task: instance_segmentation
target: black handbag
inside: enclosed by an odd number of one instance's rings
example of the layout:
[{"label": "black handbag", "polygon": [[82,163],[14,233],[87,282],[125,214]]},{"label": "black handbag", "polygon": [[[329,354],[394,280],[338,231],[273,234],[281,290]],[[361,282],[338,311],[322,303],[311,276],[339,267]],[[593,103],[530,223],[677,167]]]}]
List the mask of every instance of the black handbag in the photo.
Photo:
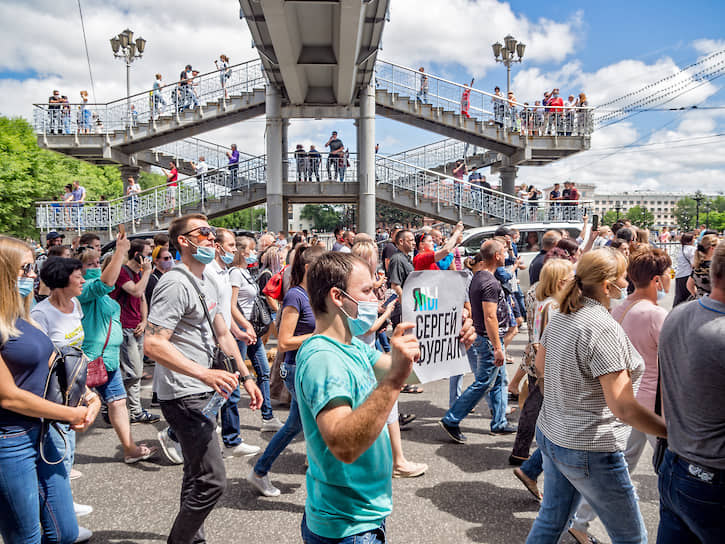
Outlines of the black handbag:
[{"label": "black handbag", "polygon": [[[260,294],[258,284],[252,280],[240,269],[241,274],[249,284],[254,286],[257,294],[256,295],[251,309],[245,317],[251,323],[258,338],[264,336],[268,331],[272,321],[271,310],[264,296]],[[243,314],[245,313],[239,308]],[[238,308],[239,303],[237,299]]]},{"label": "black handbag", "polygon": [[[55,347],[55,357],[51,365],[45,385],[43,396],[46,400],[59,404],[71,407],[78,407],[83,403],[86,390],[86,382],[89,360],[80,348],[73,346]],[[51,465],[56,465],[63,461],[68,452],[68,443],[65,433],[56,420],[44,419],[42,424],[40,436],[40,455],[44,462]],[[46,459],[44,451],[45,440],[51,426],[62,436],[64,443],[64,454],[58,461],[50,461]]]},{"label": "black handbag", "polygon": [[[655,473],[659,474],[659,470],[664,458],[665,453],[668,447],[668,438],[656,437],[656,443],[654,449],[652,461]],[[661,401],[661,373],[658,360],[658,377],[654,411],[658,415],[662,416]]]},{"label": "black handbag", "polygon": [[194,277],[186,270],[181,268],[175,267],[168,272],[177,271],[186,275],[192,285],[197,293],[212,334],[215,344],[212,355],[212,363],[211,368],[219,370],[224,370],[230,373],[234,373],[238,372],[238,368],[236,362],[233,357],[228,356],[223,350],[220,345],[210,316],[208,312],[205,296],[201,291]]}]

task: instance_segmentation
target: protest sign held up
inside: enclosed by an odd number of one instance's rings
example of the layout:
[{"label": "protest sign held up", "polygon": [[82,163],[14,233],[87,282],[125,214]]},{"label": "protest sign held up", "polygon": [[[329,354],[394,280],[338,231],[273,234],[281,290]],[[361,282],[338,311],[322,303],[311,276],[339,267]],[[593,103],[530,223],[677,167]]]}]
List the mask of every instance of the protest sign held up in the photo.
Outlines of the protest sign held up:
[{"label": "protest sign held up", "polygon": [[418,271],[410,274],[403,287],[402,308],[402,320],[415,324],[414,332],[420,344],[421,358],[414,366],[414,371],[421,383],[470,372],[465,348],[458,338],[462,323],[462,312],[465,299],[466,277],[464,272],[441,271]]}]

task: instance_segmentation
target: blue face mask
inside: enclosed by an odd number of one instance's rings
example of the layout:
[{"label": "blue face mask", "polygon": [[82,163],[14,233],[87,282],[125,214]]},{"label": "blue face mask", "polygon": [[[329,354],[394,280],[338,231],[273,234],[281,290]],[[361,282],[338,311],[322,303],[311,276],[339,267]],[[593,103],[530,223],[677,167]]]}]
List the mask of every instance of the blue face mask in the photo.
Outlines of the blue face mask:
[{"label": "blue face mask", "polygon": [[618,296],[610,296],[611,301],[612,300],[622,300],[626,299],[627,295],[627,290],[626,288],[622,288],[612,283],[611,282],[610,286],[617,289],[619,292]]},{"label": "blue face mask", "polygon": [[667,293],[664,289],[660,290],[658,288],[657,293],[657,301],[659,302],[663,300],[667,295]]},{"label": "blue face mask", "polygon": [[34,282],[33,278],[23,277],[18,277],[18,290],[20,294],[23,298],[27,297],[33,290],[34,286]]},{"label": "blue face mask", "polygon": [[377,302],[362,301],[358,301],[343,291],[342,291],[345,296],[356,303],[358,308],[357,317],[353,319],[343,308],[342,311],[346,316],[348,325],[350,332],[353,336],[359,336],[368,332],[377,319],[378,315],[378,306]]},{"label": "blue face mask", "polygon": [[234,254],[229,252],[225,252],[220,258],[226,265],[231,265],[234,259]]},{"label": "blue face mask", "polygon": [[256,263],[258,259],[256,254],[251,254],[245,258],[245,260],[248,265],[252,265]]},{"label": "blue face mask", "polygon": [[101,274],[101,269],[99,268],[88,268],[85,273],[84,275],[84,279],[89,280],[97,279],[100,278]]},{"label": "blue face mask", "polygon": [[195,244],[189,240],[189,242],[192,246],[196,248],[196,252],[192,255],[196,260],[206,265],[210,263],[215,259],[216,251],[213,247],[209,247],[199,246]]}]

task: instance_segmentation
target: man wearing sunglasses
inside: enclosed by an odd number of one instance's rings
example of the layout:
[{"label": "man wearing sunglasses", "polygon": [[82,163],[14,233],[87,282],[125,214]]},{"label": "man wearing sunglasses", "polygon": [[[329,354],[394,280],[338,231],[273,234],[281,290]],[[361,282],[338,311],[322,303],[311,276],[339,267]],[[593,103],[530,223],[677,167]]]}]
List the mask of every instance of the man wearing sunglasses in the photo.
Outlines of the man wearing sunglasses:
[{"label": "man wearing sunglasses", "polygon": [[[173,220],[169,229],[170,240],[180,253],[182,261],[160,279],[153,293],[144,346],[146,355],[158,363],[155,376],[158,396],[163,414],[174,431],[183,451],[184,466],[180,510],[169,533],[168,543],[205,542],[203,523],[225,490],[226,475],[222,454],[217,436],[215,419],[209,419],[202,413],[215,391],[227,396],[241,381],[250,398],[250,409],[261,407],[262,396],[252,376],[248,375],[238,347],[219,310],[219,295],[214,282],[205,272],[205,268],[215,257],[215,232],[203,214],[190,214]],[[243,376],[211,368],[215,335],[222,350],[234,359]],[[207,322],[202,299],[212,322],[213,332]],[[192,280],[203,294],[203,298],[198,295]],[[177,270],[187,271],[191,276]]]}]

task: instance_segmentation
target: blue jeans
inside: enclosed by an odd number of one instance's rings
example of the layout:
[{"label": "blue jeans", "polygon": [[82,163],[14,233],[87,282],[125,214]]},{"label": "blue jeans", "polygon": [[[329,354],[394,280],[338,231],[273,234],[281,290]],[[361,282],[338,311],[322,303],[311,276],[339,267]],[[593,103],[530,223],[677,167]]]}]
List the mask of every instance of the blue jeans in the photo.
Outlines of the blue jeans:
[{"label": "blue jeans", "polygon": [[[451,376],[449,379],[449,408],[453,406],[462,393],[462,384],[463,374]],[[467,356],[471,372],[475,374],[476,364],[476,357],[472,347],[467,350]]]},{"label": "blue jeans", "polygon": [[471,347],[475,360],[475,380],[463,393],[445,415],[442,420],[446,424],[452,426],[458,426],[462,421],[487,393],[491,392],[491,409],[492,415],[491,430],[499,430],[507,425],[506,412],[507,397],[504,393],[502,374],[506,369],[494,365],[494,352],[491,342],[486,337],[478,336]]},{"label": "blue jeans", "polygon": [[384,330],[380,331],[376,334],[376,346],[375,346],[377,350],[388,354],[391,350],[391,348],[387,334]]},{"label": "blue jeans", "polygon": [[[29,430],[10,433],[0,434],[0,514],[0,534],[5,542],[19,544],[49,542],[73,543],[78,535],[78,527],[73,506],[73,500],[69,480],[63,464],[51,465],[44,463],[40,457],[38,447],[40,425]],[[45,449],[46,457],[50,460],[58,459],[62,453],[56,449],[51,440],[46,440]]]},{"label": "blue jeans", "polygon": [[659,471],[660,517],[657,544],[683,543],[696,542],[709,543],[722,542],[724,503],[725,505],[725,471],[705,470],[715,475],[708,483],[709,476],[705,476],[704,481],[696,476],[700,473],[697,466],[691,464],[667,449]]},{"label": "blue jeans", "polygon": [[287,372],[284,376],[284,383],[291,395],[291,400],[289,413],[285,423],[281,429],[275,433],[261,457],[259,458],[254,467],[254,472],[259,476],[265,476],[270,470],[273,464],[276,459],[293,439],[303,430],[295,390],[295,373],[296,365],[284,363],[282,368]]},{"label": "blue jeans", "polygon": [[239,445],[243,442],[240,432],[240,419],[238,405],[241,398],[240,388],[238,385],[229,396],[227,400],[222,406],[220,412],[222,433],[221,434],[223,442],[226,447],[231,447]]},{"label": "blue jeans", "polygon": [[540,475],[543,471],[543,457],[540,449],[537,447],[527,460],[523,462],[520,467],[526,476],[533,480],[537,480]]},{"label": "blue jeans", "polygon": [[339,539],[323,537],[312,532],[306,524],[306,515],[303,515],[301,526],[302,539],[304,544],[383,544],[387,543],[385,525],[385,521],[382,522],[381,526],[373,530],[344,537]]},{"label": "blue jeans", "polygon": [[60,464],[64,469],[68,476],[73,466],[76,442],[76,432],[70,429],[70,425],[63,423],[57,425],[62,428],[65,435],[65,440],[55,428],[51,427],[47,433],[48,441],[52,442],[53,448],[44,449],[44,454],[47,460],[52,463],[60,459],[65,452],[64,460]]},{"label": "blue jeans", "polygon": [[603,523],[613,544],[635,543],[642,544],[647,543],[647,533],[638,505],[638,501],[629,473],[623,452],[593,452],[566,448],[555,445],[537,428],[536,438],[543,455],[545,491],[541,507],[527,539],[527,544],[557,543],[583,497],[588,501]]},{"label": "blue jeans", "polygon": [[257,376],[257,384],[262,393],[263,401],[261,408],[262,420],[270,420],[273,416],[273,412],[271,403],[269,382],[270,378],[270,370],[264,346],[261,337],[258,337],[256,343],[248,346],[242,341],[237,342],[243,359],[248,355]]}]

